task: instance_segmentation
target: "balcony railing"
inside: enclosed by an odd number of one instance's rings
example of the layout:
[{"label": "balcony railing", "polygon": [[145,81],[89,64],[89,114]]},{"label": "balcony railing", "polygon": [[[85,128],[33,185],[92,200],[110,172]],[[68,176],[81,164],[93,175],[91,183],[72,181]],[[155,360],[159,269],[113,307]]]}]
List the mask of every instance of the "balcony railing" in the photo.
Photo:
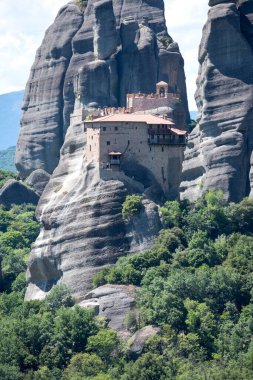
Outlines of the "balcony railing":
[{"label": "balcony railing", "polygon": [[153,145],[186,145],[186,137],[184,136],[176,136],[174,137],[170,135],[160,136],[155,135],[151,135],[148,140],[148,144]]}]

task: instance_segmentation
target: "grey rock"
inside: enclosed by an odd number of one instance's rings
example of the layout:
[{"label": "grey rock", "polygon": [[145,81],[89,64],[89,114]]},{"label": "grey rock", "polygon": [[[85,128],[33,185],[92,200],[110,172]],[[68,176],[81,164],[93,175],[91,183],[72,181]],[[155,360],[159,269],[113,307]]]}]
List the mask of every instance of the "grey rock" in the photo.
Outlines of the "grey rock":
[{"label": "grey rock", "polygon": [[32,203],[30,204],[38,205],[37,204],[39,200],[39,196],[33,191],[27,187],[26,187],[24,183],[11,179],[6,182],[6,183],[0,190],[0,202],[4,207],[9,208],[14,204],[19,205],[27,203]]},{"label": "grey rock", "polygon": [[173,89],[177,88],[181,93],[185,116],[185,120],[189,118],[185,83],[184,64],[177,44],[172,43],[166,47],[162,42],[163,36],[172,41],[165,24],[163,0],[105,0],[89,1],[84,13],[72,2],[63,7],[58,14],[53,24],[47,31],[41,46],[38,50],[25,91],[23,110],[20,133],[17,147],[16,162],[17,168],[23,179],[37,169],[45,169],[50,175],[59,163],[60,152],[70,121],[70,115],[74,110],[75,97],[78,93],[85,105],[96,102],[98,106],[125,106],[126,93],[141,92],[151,93],[155,91],[155,84],[161,80],[167,81]]},{"label": "grey rock", "polygon": [[119,332],[126,330],[124,322],[128,314],[131,310],[135,309],[135,305],[136,289],[134,286],[116,285],[105,285],[93,290],[85,296],[85,300],[78,304],[82,307],[86,308],[95,307],[99,309],[98,314],[99,316],[104,318],[108,323],[108,327]]},{"label": "grey rock", "polygon": [[136,251],[137,247],[142,251],[149,249],[153,245],[154,241],[162,227],[161,221],[159,217],[159,213],[158,206],[153,202],[147,199],[145,199],[142,201],[144,208],[139,215],[134,217],[132,221],[130,222],[128,227],[130,231],[131,236],[133,237],[132,244],[132,249],[130,250]]},{"label": "grey rock", "polygon": [[221,189],[228,201],[239,201],[245,196],[249,195],[253,184],[250,176],[252,172],[250,160],[252,155],[253,145],[252,125],[253,121],[253,49],[245,33],[241,21],[242,13],[233,2],[215,5],[209,10],[207,22],[203,30],[203,35],[199,52],[199,59],[200,65],[197,83],[196,101],[200,115],[198,125],[191,133],[185,153],[181,186],[181,198],[193,201],[210,189]]},{"label": "grey rock", "polygon": [[214,6],[219,4],[228,3],[234,3],[234,4],[238,1],[236,0],[209,0],[209,6]]},{"label": "grey rock", "polygon": [[95,103],[101,106],[107,106],[110,102],[110,83],[109,74],[110,72],[108,64],[102,60],[97,60],[86,64],[80,72],[79,78],[80,82],[81,100],[84,104],[90,104]]},{"label": "grey rock", "polygon": [[161,334],[161,329],[157,327],[151,326],[147,326],[139,330],[131,337],[130,342],[129,348],[132,355],[132,356],[136,356],[140,355],[143,351],[145,345],[149,338]]},{"label": "grey rock", "polygon": [[60,10],[53,24],[47,31],[41,46],[38,50],[36,56],[25,91],[23,106],[23,114],[16,152],[16,166],[22,177],[23,178],[27,177],[31,172],[37,169],[45,169],[50,175],[58,163],[60,155],[60,149],[64,140],[65,133],[63,123],[63,89],[65,81],[65,77],[72,54],[72,41],[76,33],[79,29],[83,21],[83,16],[78,7],[73,4],[68,4]]},{"label": "grey rock", "polygon": [[116,21],[113,10],[113,4],[112,0],[101,0],[94,4],[95,14],[94,39],[94,54],[97,59],[104,60],[110,58],[111,55],[116,52],[117,47],[118,43],[118,39],[116,27]]},{"label": "grey rock", "polygon": [[31,174],[26,181],[26,184],[40,196],[41,196],[46,186],[50,179],[50,175],[44,170],[42,169],[38,169],[31,173]]},{"label": "grey rock", "polygon": [[68,129],[65,142],[62,148],[60,162],[53,174],[40,199],[37,211],[37,217],[41,224],[41,232],[34,245],[31,253],[27,276],[28,284],[26,295],[27,300],[32,299],[43,298],[55,283],[64,283],[72,289],[74,297],[78,300],[83,300],[85,293],[91,289],[91,278],[98,271],[115,263],[119,257],[139,251],[141,247],[150,247],[160,227],[157,207],[150,201],[145,201],[146,207],[140,219],[140,225],[136,225],[136,229],[125,224],[121,216],[122,205],[127,194],[144,192],[144,185],[121,172],[101,171],[91,164],[87,164],[85,155],[86,141],[86,135],[83,131],[83,123],[73,125]]}]

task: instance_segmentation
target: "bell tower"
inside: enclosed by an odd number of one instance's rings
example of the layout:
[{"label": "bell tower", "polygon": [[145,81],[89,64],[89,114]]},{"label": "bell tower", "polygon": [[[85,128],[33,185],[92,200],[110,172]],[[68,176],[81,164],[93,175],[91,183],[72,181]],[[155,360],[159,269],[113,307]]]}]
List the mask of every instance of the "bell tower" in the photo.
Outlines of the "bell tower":
[{"label": "bell tower", "polygon": [[165,97],[168,93],[169,86],[168,83],[167,83],[163,81],[156,83],[156,94],[162,96],[160,97]]}]

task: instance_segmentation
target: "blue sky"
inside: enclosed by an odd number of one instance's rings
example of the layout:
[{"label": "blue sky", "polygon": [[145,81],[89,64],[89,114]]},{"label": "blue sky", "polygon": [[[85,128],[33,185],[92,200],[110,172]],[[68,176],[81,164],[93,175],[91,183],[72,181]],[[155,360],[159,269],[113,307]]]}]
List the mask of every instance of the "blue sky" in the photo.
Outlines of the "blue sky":
[{"label": "blue sky", "polygon": [[[36,51],[40,44],[46,29],[53,21],[60,7],[68,2],[65,0],[0,0],[1,11],[0,34],[0,94],[23,89],[28,78],[30,69],[32,65]],[[165,0],[167,24],[168,30],[174,40],[178,42],[185,60],[185,64],[190,110],[196,109],[194,99],[195,85],[198,68],[197,56],[198,54],[198,48],[201,37],[202,28],[206,20],[208,8],[207,0]]]}]

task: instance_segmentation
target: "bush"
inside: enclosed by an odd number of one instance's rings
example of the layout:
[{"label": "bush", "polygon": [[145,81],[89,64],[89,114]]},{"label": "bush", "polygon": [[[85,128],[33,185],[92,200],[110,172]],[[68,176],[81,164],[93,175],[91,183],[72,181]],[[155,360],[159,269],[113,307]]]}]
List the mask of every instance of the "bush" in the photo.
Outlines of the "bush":
[{"label": "bush", "polygon": [[142,201],[142,197],[137,195],[129,195],[131,196],[127,196],[125,201],[122,206],[122,215],[124,220],[129,220],[140,213],[143,208]]},{"label": "bush", "polygon": [[56,310],[62,306],[66,307],[70,307],[74,305],[74,300],[71,295],[71,291],[70,290],[66,285],[63,284],[61,285],[54,286],[50,293],[46,296],[45,301],[45,305],[47,306],[49,310]]}]

